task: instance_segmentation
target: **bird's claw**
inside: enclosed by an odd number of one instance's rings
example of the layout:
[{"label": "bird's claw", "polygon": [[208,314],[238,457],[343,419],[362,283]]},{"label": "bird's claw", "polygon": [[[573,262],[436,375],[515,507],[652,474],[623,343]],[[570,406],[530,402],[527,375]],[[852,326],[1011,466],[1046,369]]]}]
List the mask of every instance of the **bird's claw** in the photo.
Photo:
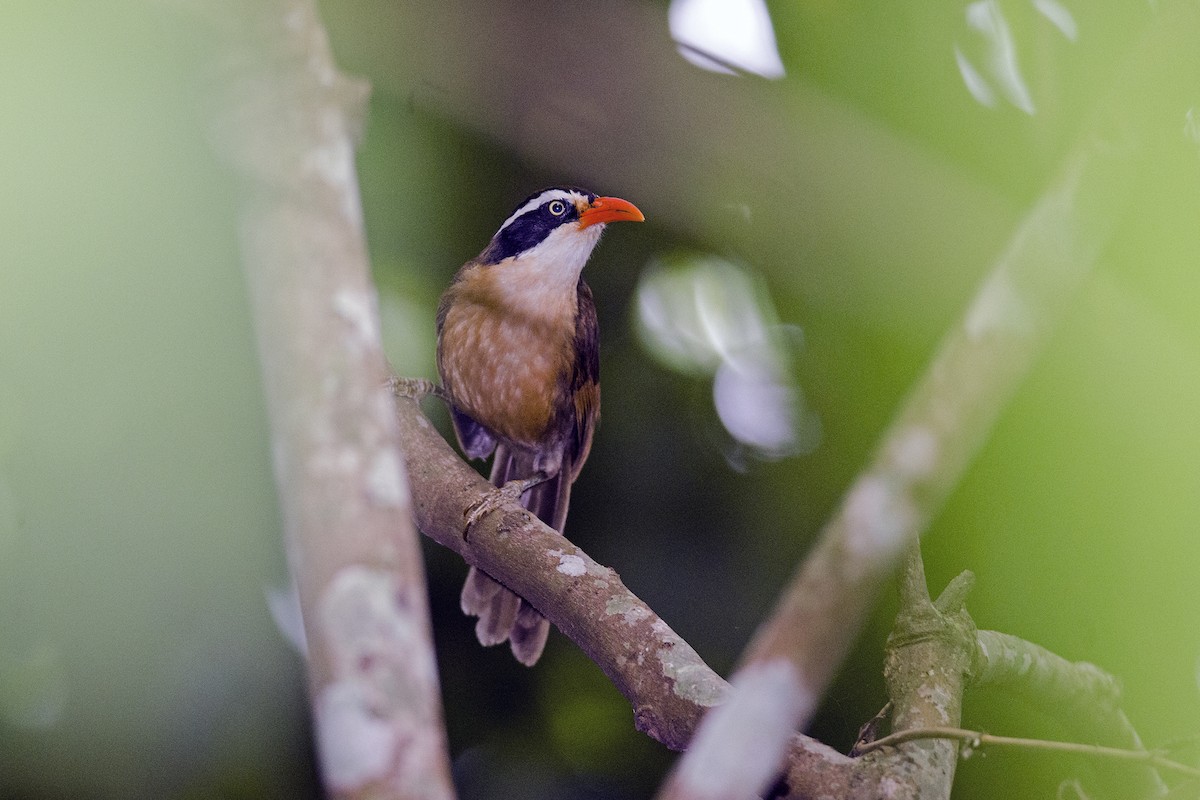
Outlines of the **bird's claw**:
[{"label": "bird's claw", "polygon": [[481,499],[470,506],[465,512],[466,520],[466,525],[464,529],[464,539],[466,539],[474,525],[484,517],[510,502],[519,502],[521,496],[527,487],[527,482],[518,480],[509,482],[500,487],[491,489]]},{"label": "bird's claw", "polygon": [[418,401],[427,396],[431,395],[445,400],[446,396],[443,388],[430,380],[418,378],[407,378],[394,376],[388,379],[387,384],[395,396],[413,399]]}]

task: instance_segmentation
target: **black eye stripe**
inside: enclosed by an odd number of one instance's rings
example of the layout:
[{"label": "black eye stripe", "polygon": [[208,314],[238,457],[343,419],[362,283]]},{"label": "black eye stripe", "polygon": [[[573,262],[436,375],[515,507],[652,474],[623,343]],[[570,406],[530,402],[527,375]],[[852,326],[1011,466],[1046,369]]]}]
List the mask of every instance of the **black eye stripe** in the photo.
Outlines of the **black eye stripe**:
[{"label": "black eye stripe", "polygon": [[577,219],[579,215],[576,206],[572,203],[558,198],[554,198],[535,208],[530,209],[513,219],[494,236],[492,241],[481,256],[482,263],[496,263],[510,257],[517,256],[531,249],[543,241],[556,229]]},{"label": "black eye stripe", "polygon": [[[567,185],[544,190],[525,199],[501,227],[480,256],[480,261],[485,264],[494,264],[511,257],[515,257],[533,248],[560,226],[579,219],[579,211],[576,204],[579,197],[590,203],[595,199],[595,194]],[[542,200],[549,193],[549,198]]]}]

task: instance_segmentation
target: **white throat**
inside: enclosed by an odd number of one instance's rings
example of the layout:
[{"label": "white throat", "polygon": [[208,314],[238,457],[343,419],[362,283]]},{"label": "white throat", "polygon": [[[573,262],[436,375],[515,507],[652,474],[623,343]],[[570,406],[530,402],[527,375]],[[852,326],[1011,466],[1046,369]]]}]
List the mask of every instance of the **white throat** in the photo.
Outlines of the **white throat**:
[{"label": "white throat", "polygon": [[605,225],[597,224],[581,229],[573,222],[558,227],[534,248],[494,265],[507,303],[539,316],[551,316],[562,310],[564,298],[570,298],[570,307],[574,309],[575,289],[583,269],[600,238]]}]

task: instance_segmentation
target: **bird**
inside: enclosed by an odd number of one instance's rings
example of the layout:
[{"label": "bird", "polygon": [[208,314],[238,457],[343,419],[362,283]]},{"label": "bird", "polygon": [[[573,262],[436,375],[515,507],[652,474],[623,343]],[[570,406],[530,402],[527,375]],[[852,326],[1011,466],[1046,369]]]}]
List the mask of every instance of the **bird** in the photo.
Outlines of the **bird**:
[{"label": "bird", "polygon": [[[645,220],[643,213],[630,202],[570,186],[554,186],[530,195],[508,216],[479,255],[463,264],[440,299],[436,317],[438,373],[460,449],[470,459],[493,457],[490,475],[493,493],[468,512],[467,527],[506,498],[519,498],[523,506],[560,534],[564,529],[572,486],[590,452],[600,408],[598,319],[592,293],[581,274],[607,223]],[[508,642],[517,661],[531,667],[540,658],[549,634],[549,622],[533,606],[472,565],[460,596],[463,613],[478,617],[475,634],[484,647]]]}]

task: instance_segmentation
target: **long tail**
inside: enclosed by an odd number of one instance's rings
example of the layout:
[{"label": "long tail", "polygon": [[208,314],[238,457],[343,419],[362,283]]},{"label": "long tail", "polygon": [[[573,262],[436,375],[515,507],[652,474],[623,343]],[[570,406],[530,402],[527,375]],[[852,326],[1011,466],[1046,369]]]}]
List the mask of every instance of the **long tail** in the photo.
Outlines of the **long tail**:
[{"label": "long tail", "polygon": [[[461,596],[461,608],[465,614],[477,616],[476,635],[481,644],[488,646],[509,641],[514,657],[527,667],[535,664],[542,653],[549,634],[550,623],[531,605],[486,574],[473,567],[468,572]],[[564,465],[557,476],[530,489],[522,498],[522,505],[555,530],[562,532],[567,514],[571,484],[569,465]],[[490,481],[496,486],[534,474],[531,456],[516,453],[503,444],[497,444]]]}]

